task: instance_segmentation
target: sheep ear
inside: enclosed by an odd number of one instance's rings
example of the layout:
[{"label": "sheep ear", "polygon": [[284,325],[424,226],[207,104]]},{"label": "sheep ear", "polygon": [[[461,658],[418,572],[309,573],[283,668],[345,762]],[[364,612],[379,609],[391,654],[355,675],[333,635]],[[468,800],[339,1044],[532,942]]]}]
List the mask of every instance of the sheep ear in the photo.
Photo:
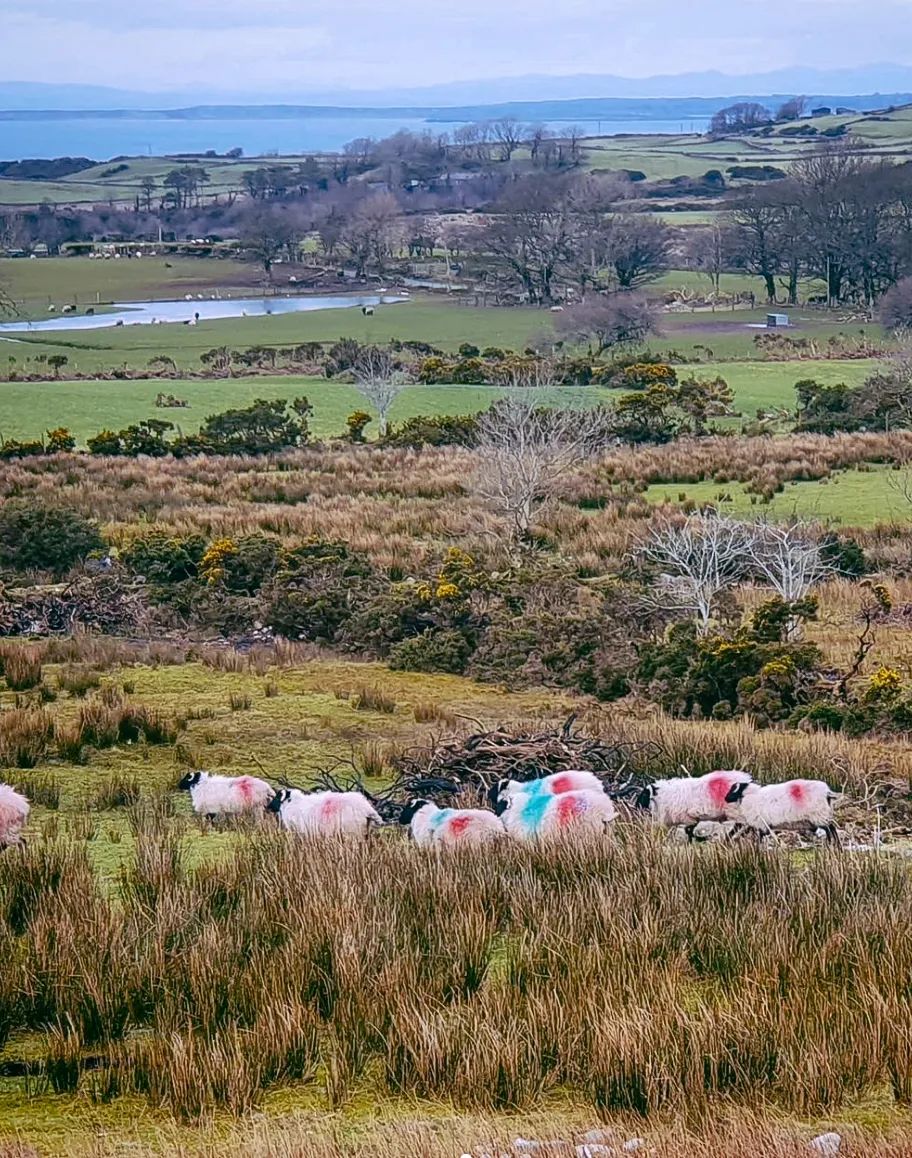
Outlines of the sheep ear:
[{"label": "sheep ear", "polygon": [[731,804],[739,803],[742,800],[747,787],[747,783],[735,783],[729,790],[725,798],[725,802]]}]

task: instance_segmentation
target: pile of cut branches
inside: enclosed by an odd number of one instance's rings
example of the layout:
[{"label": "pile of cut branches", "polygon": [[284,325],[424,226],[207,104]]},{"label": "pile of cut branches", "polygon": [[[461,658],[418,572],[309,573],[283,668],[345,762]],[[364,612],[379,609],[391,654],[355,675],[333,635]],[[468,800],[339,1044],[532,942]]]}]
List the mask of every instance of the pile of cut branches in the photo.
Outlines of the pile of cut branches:
[{"label": "pile of cut branches", "polygon": [[636,778],[630,769],[647,767],[659,750],[652,742],[613,742],[601,737],[585,735],[574,730],[576,716],[571,716],[560,728],[537,732],[517,733],[501,728],[407,752],[395,761],[396,776],[388,794],[399,801],[419,796],[445,804],[467,794],[481,794],[503,778],[526,781],[565,770],[588,770],[602,778],[609,793],[627,791]]},{"label": "pile of cut branches", "polygon": [[89,576],[81,576],[71,583],[0,590],[0,636],[18,635],[41,636],[73,633],[76,629],[112,635],[140,634],[146,624],[148,613],[143,587],[114,573]]}]

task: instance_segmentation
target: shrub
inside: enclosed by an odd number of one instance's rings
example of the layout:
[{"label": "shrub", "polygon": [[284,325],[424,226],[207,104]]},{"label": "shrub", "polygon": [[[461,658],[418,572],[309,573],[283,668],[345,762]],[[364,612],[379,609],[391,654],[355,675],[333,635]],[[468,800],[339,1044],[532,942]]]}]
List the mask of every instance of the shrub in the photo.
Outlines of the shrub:
[{"label": "shrub", "polygon": [[48,453],[53,453],[70,452],[74,450],[76,445],[76,440],[67,428],[60,427],[47,431],[47,449]]},{"label": "shrub", "polygon": [[389,445],[419,449],[425,446],[435,446],[454,445],[469,447],[473,446],[477,437],[478,419],[477,415],[453,416],[415,416],[405,421],[398,427],[390,429],[383,441]]},{"label": "shrub", "polygon": [[365,442],[364,432],[367,425],[372,421],[372,417],[368,412],[361,410],[357,410],[348,416],[346,421],[347,431],[347,437],[350,442],[359,444]]},{"label": "shrub", "polygon": [[0,564],[21,572],[31,570],[48,571],[58,577],[93,552],[103,550],[105,545],[95,525],[78,512],[64,507],[49,506],[35,500],[22,499],[9,501],[0,508]]},{"label": "shrub", "polygon": [[428,631],[394,645],[389,652],[388,664],[391,669],[420,672],[442,672],[461,675],[465,670],[472,650],[469,641],[459,631],[448,629],[439,631]]},{"label": "shrub", "polygon": [[159,584],[177,583],[197,577],[206,548],[205,539],[199,535],[181,537],[171,536],[162,531],[154,531],[138,537],[121,551],[120,560],[133,573],[144,576],[148,582]]},{"label": "shrub", "polygon": [[371,564],[365,557],[353,551],[344,543],[314,538],[284,553],[281,568],[270,587],[263,619],[273,631],[287,638],[332,643],[355,609],[369,598],[375,588]]},{"label": "shrub", "polygon": [[889,289],[880,300],[879,311],[879,317],[882,324],[887,328],[895,331],[912,328],[912,277],[902,279]]},{"label": "shrub", "polygon": [[838,574],[850,578],[859,578],[869,573],[871,568],[863,548],[854,538],[841,536],[835,533],[827,533],[821,537],[819,543],[821,560]]},{"label": "shrub", "polygon": [[214,542],[201,558],[199,569],[201,576],[212,586],[219,585],[232,594],[250,595],[256,593],[277,571],[280,557],[278,540],[258,533],[235,540],[225,539]]}]

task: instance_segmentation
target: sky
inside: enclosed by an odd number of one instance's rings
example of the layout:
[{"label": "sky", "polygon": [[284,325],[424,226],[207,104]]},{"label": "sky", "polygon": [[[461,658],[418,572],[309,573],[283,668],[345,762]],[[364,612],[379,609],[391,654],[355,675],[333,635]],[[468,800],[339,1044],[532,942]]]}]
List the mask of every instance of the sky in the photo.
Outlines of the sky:
[{"label": "sky", "polygon": [[886,60],[912,66],[912,0],[763,0],[750,5],[731,0],[297,0],[0,0],[0,78],[5,81],[89,84],[155,92],[198,88],[251,95],[328,90],[402,88],[481,78],[596,73],[635,77],[716,69],[729,74],[758,73],[796,65],[835,69]]}]

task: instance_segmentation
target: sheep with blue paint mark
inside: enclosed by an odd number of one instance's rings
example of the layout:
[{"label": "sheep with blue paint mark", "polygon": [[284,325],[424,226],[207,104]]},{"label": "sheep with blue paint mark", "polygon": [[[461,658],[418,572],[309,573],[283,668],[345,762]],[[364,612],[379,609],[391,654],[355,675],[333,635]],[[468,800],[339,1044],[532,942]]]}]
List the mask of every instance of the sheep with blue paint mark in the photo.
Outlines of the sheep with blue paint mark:
[{"label": "sheep with blue paint mark", "polygon": [[210,820],[223,815],[261,814],[274,795],[274,789],[266,782],[253,776],[230,777],[216,775],[203,771],[195,771],[186,773],[178,785],[179,790],[189,791],[194,811]]},{"label": "sheep with blue paint mark", "polygon": [[541,793],[527,794],[514,794],[510,799],[499,801],[498,812],[506,830],[515,840],[528,840],[550,838],[587,832],[603,835],[610,829],[618,815],[614,802],[604,792],[582,791],[577,790],[554,794]]},{"label": "sheep with blue paint mark", "polygon": [[412,838],[416,844],[424,846],[475,846],[489,843],[504,837],[505,833],[504,825],[495,813],[481,809],[467,809],[441,808],[432,802],[424,799],[413,799],[403,810],[399,818],[402,825],[408,825]]},{"label": "sheep with blue paint mark", "polygon": [[597,793],[604,792],[603,782],[592,772],[585,770],[566,770],[528,781],[502,779],[492,786],[487,795],[494,808],[500,800],[508,800],[517,795],[556,795],[574,791],[592,791]]},{"label": "sheep with blue paint mark", "polygon": [[382,819],[367,797],[359,792],[320,791],[309,793],[297,788],[284,788],[277,791],[267,806],[267,811],[276,815],[282,827],[290,831],[312,836],[366,836],[372,827],[382,825]]}]

